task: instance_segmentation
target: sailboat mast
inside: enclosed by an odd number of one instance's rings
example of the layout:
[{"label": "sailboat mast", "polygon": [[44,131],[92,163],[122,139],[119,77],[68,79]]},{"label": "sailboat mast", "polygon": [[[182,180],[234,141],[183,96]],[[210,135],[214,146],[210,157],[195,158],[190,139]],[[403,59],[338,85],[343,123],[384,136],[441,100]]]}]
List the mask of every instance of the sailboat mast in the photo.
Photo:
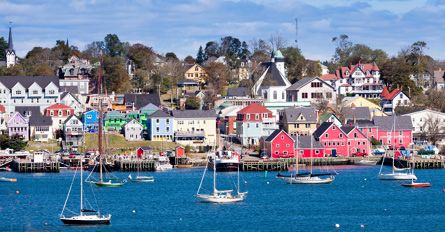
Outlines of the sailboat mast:
[{"label": "sailboat mast", "polygon": [[81,157],[80,162],[80,213],[81,217],[83,214],[83,210],[82,212],[83,208],[83,160]]},{"label": "sailboat mast", "polygon": [[102,145],[103,127],[103,121],[102,102],[102,95],[103,91],[102,78],[102,61],[100,61],[99,66],[98,74],[99,74],[98,78],[98,82],[99,110],[99,116],[98,135],[98,142],[99,160],[100,180],[102,183],[103,179],[102,161],[103,149]]},{"label": "sailboat mast", "polygon": [[310,135],[310,173],[312,176],[313,168],[313,144],[312,135]]},{"label": "sailboat mast", "polygon": [[239,195],[240,191],[240,175],[239,164],[236,166],[238,166],[237,173],[238,174],[237,179],[237,185],[238,183],[237,192]]},{"label": "sailboat mast", "polygon": [[[395,159],[395,150],[396,148],[395,143],[394,141],[393,148],[392,163],[392,172],[394,175]],[[393,119],[393,125],[392,130],[390,134],[390,143],[392,139],[392,134],[395,133],[395,123],[396,121],[395,114],[394,112]]]},{"label": "sailboat mast", "polygon": [[213,184],[214,194],[216,194],[216,151],[214,151],[213,164]]},{"label": "sailboat mast", "polygon": [[296,172],[296,176],[298,175],[299,169],[299,157],[298,142],[299,136],[297,133],[296,138],[296,150],[295,148],[296,156],[296,169],[295,167]]}]

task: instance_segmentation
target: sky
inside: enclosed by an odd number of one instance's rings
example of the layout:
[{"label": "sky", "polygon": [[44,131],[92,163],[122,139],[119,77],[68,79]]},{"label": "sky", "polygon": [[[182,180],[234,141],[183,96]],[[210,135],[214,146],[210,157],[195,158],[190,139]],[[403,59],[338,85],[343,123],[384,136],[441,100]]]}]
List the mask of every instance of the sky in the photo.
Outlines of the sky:
[{"label": "sky", "polygon": [[[188,55],[196,56],[199,46],[205,46],[206,42],[214,40],[219,41],[221,37],[230,35],[248,43],[255,38],[267,40],[273,35],[279,35],[287,40],[288,44],[294,46],[296,38],[305,58],[329,61],[334,52],[335,44],[331,42],[332,38],[341,34],[347,34],[353,43],[362,43],[374,48],[384,49],[389,55],[396,55],[399,50],[406,47],[419,40],[427,42],[426,53],[437,59],[445,59],[445,0],[371,0],[363,1],[341,0],[167,0],[75,0],[71,1],[57,0],[0,0],[0,36],[7,38],[9,25],[12,21],[14,48],[21,58],[34,47],[53,47],[56,40],[69,40],[70,44],[83,49],[93,41],[101,41],[108,33],[117,34],[121,40],[132,43],[142,43],[151,47],[159,53],[174,52],[182,58]],[[298,18],[298,34],[296,31],[295,18]]]}]

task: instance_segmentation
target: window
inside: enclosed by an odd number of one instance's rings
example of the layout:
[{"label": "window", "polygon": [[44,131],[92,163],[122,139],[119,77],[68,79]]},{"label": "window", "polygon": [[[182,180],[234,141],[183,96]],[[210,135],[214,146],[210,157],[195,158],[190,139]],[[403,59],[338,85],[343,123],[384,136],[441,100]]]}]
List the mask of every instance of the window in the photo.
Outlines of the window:
[{"label": "window", "polygon": [[328,138],[328,134],[325,134],[325,138]]},{"label": "window", "polygon": [[357,133],[354,133],[354,138],[357,138]]},{"label": "window", "polygon": [[310,128],[310,124],[306,123],[305,126],[306,128]]},{"label": "window", "polygon": [[281,139],[282,140],[284,140],[284,136],[282,134]]},{"label": "window", "polygon": [[258,120],[259,120],[260,116],[259,118],[259,114],[255,114],[255,119]]},{"label": "window", "polygon": [[156,132],[159,132],[160,130],[160,128],[158,127],[156,127]]},{"label": "window", "polygon": [[336,130],[336,126],[333,126],[332,129],[335,130]]},{"label": "window", "polygon": [[350,143],[352,142],[348,141],[348,146],[352,144]]},{"label": "window", "polygon": [[332,93],[331,92],[327,92],[326,94],[326,98],[332,98]]},{"label": "window", "polygon": [[290,147],[290,145],[288,144],[286,144],[286,147]]},{"label": "window", "polygon": [[183,125],[184,123],[184,121],[178,121],[178,125]]},{"label": "window", "polygon": [[276,100],[277,98],[277,91],[275,91],[277,90],[273,91],[273,99]]},{"label": "window", "polygon": [[302,97],[303,99],[307,99],[308,97],[308,93],[302,93]]},{"label": "window", "polygon": [[285,99],[285,94],[286,93],[282,92],[282,99]]},{"label": "window", "polygon": [[38,94],[38,90],[34,90],[33,89],[32,94],[37,95]]},{"label": "window", "polygon": [[280,144],[276,144],[276,147],[279,148],[280,146]]},{"label": "window", "polygon": [[58,112],[58,116],[62,116],[62,111],[60,109]]},{"label": "window", "polygon": [[51,90],[50,89],[49,94],[54,95],[55,94],[55,90]]},{"label": "window", "polygon": [[312,82],[311,85],[312,88],[317,88],[322,87],[322,83],[320,82]]},{"label": "window", "polygon": [[247,121],[248,120],[250,120],[250,114],[246,114]]},{"label": "window", "polygon": [[166,132],[170,132],[170,128],[168,127],[166,127]]},{"label": "window", "polygon": [[16,94],[19,95],[21,94],[21,91],[20,90],[16,90]]},{"label": "window", "polygon": [[319,150],[315,150],[315,154],[319,154],[320,153]]},{"label": "window", "polygon": [[259,128],[259,124],[257,122],[256,124],[256,128]]},{"label": "window", "polygon": [[54,116],[54,111],[51,110],[50,112],[50,116]]},{"label": "window", "polygon": [[166,123],[169,124],[170,123],[170,119],[166,119]]},{"label": "window", "polygon": [[339,134],[339,138],[342,138],[343,136],[343,134]]},{"label": "window", "polygon": [[368,128],[368,132],[371,133],[372,131],[372,129],[370,128]]},{"label": "window", "polygon": [[161,119],[156,119],[156,123],[159,124],[160,120]]}]

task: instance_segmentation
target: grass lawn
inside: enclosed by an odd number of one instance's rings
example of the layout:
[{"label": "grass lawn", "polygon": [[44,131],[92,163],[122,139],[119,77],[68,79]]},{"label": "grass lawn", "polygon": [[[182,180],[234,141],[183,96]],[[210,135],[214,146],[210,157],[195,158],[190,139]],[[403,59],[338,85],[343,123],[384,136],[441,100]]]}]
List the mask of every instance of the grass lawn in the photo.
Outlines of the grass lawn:
[{"label": "grass lawn", "polygon": [[[150,141],[146,140],[142,141],[126,141],[123,135],[117,134],[106,134],[106,138],[104,142],[104,147],[111,149],[115,153],[127,153],[134,152],[138,147],[145,146],[151,147],[153,151],[168,150],[173,150],[178,144],[171,142]],[[98,139],[97,134],[86,134],[86,149],[89,150],[97,149],[98,143]]]},{"label": "grass lawn", "polygon": [[42,142],[28,141],[28,143],[26,147],[25,146],[25,150],[30,152],[35,151],[42,149],[45,149],[51,152],[51,151],[54,152],[60,150],[61,148],[59,144],[56,140],[51,140],[53,141],[46,142]]}]

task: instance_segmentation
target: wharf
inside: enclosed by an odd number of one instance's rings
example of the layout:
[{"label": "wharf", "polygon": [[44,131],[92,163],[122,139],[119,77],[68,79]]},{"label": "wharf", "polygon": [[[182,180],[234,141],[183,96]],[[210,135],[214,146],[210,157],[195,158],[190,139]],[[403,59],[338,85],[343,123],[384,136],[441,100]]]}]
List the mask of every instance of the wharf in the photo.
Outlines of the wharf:
[{"label": "wharf", "polygon": [[34,173],[39,172],[59,172],[60,170],[60,163],[55,161],[39,162],[34,162],[27,160],[15,160],[11,162],[11,167],[14,172]]},{"label": "wharf", "polygon": [[[417,157],[414,161],[410,160],[402,159],[395,159],[394,162],[394,166],[398,168],[412,167],[414,165],[415,170],[416,169],[441,169],[445,168],[445,160],[441,159],[436,159],[432,158],[426,159],[417,159]],[[385,166],[392,166],[392,158],[388,157],[386,157],[383,162]]]},{"label": "wharf", "polygon": [[119,161],[115,161],[114,163],[114,167],[116,171],[129,172],[133,171],[137,171],[139,167],[139,171],[155,171],[155,161],[153,160],[121,160]]},{"label": "wharf", "polygon": [[[296,163],[296,158],[286,159],[262,160],[243,160],[240,165],[241,165],[240,169],[243,171],[287,171],[289,167],[293,167]],[[323,157],[321,158],[312,158],[312,162],[313,166],[338,165],[343,165],[354,164],[355,158],[330,157]],[[300,158],[298,164],[304,166],[310,165],[311,161],[311,158]]]}]

